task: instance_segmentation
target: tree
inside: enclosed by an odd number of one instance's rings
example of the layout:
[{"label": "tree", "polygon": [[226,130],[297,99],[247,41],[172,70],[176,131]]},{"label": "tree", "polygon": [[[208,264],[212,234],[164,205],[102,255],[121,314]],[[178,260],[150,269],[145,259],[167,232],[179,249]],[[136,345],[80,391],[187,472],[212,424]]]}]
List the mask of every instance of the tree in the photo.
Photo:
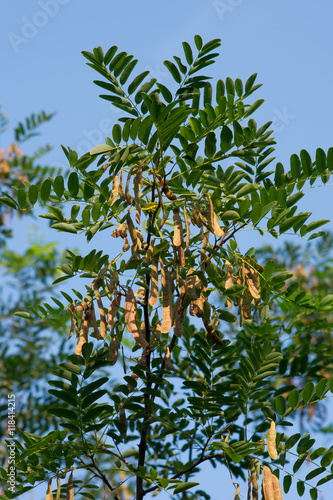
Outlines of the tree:
[{"label": "tree", "polygon": [[[333,384],[328,375],[333,359],[310,341],[295,354],[293,346],[305,333],[293,316],[296,311],[299,322],[313,321],[307,330],[317,332],[322,326],[328,336],[329,323],[323,324],[322,312],[332,311],[332,300],[321,303],[292,281],[293,274],[261,253],[262,264],[253,247],[242,256],[237,244],[237,233],[247,228],[276,237],[288,231],[313,239],[324,234],[312,232],[328,221],[307,222],[311,214],[298,211],[297,205],[308,183],[327,182],[333,169],[333,149],[317,149],[314,162],[306,150],[292,156],[287,170],[280,162],[270,171],[274,143],[270,122],[258,127],[252,116],[264,100],[247,101],[259,87],[254,73],[244,84],[240,79],[218,80],[215,89],[201,71],[214,62],[220,42],[217,38],[204,45],[200,36],[194,36],[196,56],[188,42],[183,42],[184,58],[164,62],[178,87],[174,93],[144,71],[128,83],[137,61],[113,45],[105,54],[101,47],[83,53],[90,66],[105,78],[94,82],[106,92],[101,97],[126,113],[113,127],[112,137],[80,157],[69,147],[62,147],[72,170],[66,182],[62,174],[45,179],[40,186],[28,183],[12,197],[4,192],[2,201],[19,210],[39,205],[46,205],[50,227],[58,231],[83,234],[90,243],[97,232],[105,231],[105,246],[82,255],[69,249],[55,284],[81,276],[80,290],[62,291],[66,304],[54,298],[55,305],[45,304],[17,314],[34,323],[42,317],[71,318],[72,354],[54,370],[49,392],[57,404],[48,412],[59,419],[59,425],[44,436],[17,428],[20,439],[16,439],[18,492],[7,489],[1,498],[14,498],[40,482],[48,481],[46,499],[52,498],[52,481],[57,478],[57,498],[73,498],[80,494],[85,498],[141,498],[163,489],[187,499],[210,498],[193,479],[205,461],[228,472],[235,487],[235,498],[240,498],[238,480],[248,478],[248,498],[258,499],[258,481],[262,478],[264,498],[281,498],[281,483],[287,492],[294,476],[306,460],[314,465],[310,473],[296,479],[299,496],[309,487],[311,499],[317,498],[317,486],[331,479],[332,448],[315,448],[312,436],[288,432],[298,411],[323,399]],[[302,357],[317,355],[316,362],[302,364],[302,379],[295,379]],[[277,314],[291,315],[290,322],[279,323]],[[320,474],[316,485],[311,481]]]}]

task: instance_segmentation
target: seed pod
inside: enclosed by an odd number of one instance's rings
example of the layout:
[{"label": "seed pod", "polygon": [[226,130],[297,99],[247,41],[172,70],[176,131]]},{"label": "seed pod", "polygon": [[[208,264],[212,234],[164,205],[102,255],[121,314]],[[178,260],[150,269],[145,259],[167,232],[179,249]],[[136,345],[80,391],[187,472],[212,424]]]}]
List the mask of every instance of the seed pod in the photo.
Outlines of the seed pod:
[{"label": "seed pod", "polygon": [[235,494],[234,500],[240,500],[239,492],[240,490],[239,484],[236,489]]},{"label": "seed pod", "polygon": [[120,193],[119,178],[119,177],[117,174],[113,179],[113,184],[111,192],[110,202],[111,206],[116,202]]},{"label": "seed pod", "polygon": [[264,465],[263,468],[263,488],[264,496],[265,500],[275,500],[275,498],[273,486],[272,474],[270,468]]},{"label": "seed pod", "polygon": [[140,224],[141,213],[140,192],[142,184],[143,179],[142,178],[142,162],[141,164],[137,166],[137,170],[134,178],[134,182],[133,187],[135,196],[136,216],[136,220],[137,224]]},{"label": "seed pod", "polygon": [[120,237],[124,238],[127,236],[127,232],[126,225],[127,224],[123,223],[119,225],[119,227],[112,232],[112,237],[116,238]]},{"label": "seed pod", "polygon": [[121,423],[124,428],[125,432],[127,431],[127,423],[125,410],[122,403],[120,403],[119,408],[120,423]]},{"label": "seed pod", "polygon": [[201,293],[201,296],[195,300],[193,301],[191,301],[190,308],[190,314],[191,316],[195,316],[201,318],[203,318],[204,312],[204,306],[205,298]]},{"label": "seed pod", "polygon": [[82,345],[88,341],[88,333],[91,321],[92,321],[91,314],[90,310],[89,312],[88,310],[82,322],[81,328],[80,330],[78,339],[75,350],[75,354],[80,355],[82,354]]},{"label": "seed pod", "polygon": [[211,198],[209,196],[208,201],[209,205],[208,214],[208,224],[210,229],[214,234],[214,235],[218,237],[222,237],[225,233],[223,229],[220,227],[213,205]]},{"label": "seed pod", "polygon": [[113,366],[116,362],[118,357],[118,352],[119,346],[115,335],[113,335],[111,339],[110,346],[109,355],[108,359],[112,364]]},{"label": "seed pod", "polygon": [[137,321],[137,314],[136,303],[133,291],[130,287],[128,290],[125,301],[125,322],[128,329],[132,334],[134,339],[140,346],[145,347],[149,344],[139,331]]},{"label": "seed pod", "polygon": [[46,495],[46,500],[53,500],[52,488],[51,487],[52,480],[51,478],[48,482],[47,490]]},{"label": "seed pod", "polygon": [[252,500],[258,500],[258,485],[256,473],[255,468],[254,461],[252,458],[251,463],[251,475],[252,493]]},{"label": "seed pod", "polygon": [[281,487],[278,479],[273,473],[272,475],[272,480],[274,496],[274,500],[283,500]]},{"label": "seed pod", "polygon": [[122,250],[123,252],[127,252],[129,250],[130,246],[126,237],[124,237],[124,244]]},{"label": "seed pod", "polygon": [[157,255],[153,257],[153,261],[151,267],[151,281],[150,296],[148,302],[152,307],[155,306],[158,300],[158,255]]},{"label": "seed pod", "polygon": [[267,447],[269,455],[272,460],[276,460],[278,457],[277,449],[276,444],[276,434],[275,423],[272,419],[270,425],[270,427],[267,437]]},{"label": "seed pod", "polygon": [[182,337],[182,328],[185,316],[186,310],[183,306],[183,296],[180,296],[178,299],[175,310],[174,330],[174,334],[178,337]]},{"label": "seed pod", "polygon": [[168,270],[164,266],[162,258],[161,261],[161,274],[162,296],[162,308],[163,312],[162,317],[162,322],[161,333],[168,333],[172,326],[172,279],[170,274]]},{"label": "seed pod", "polygon": [[183,231],[182,222],[179,211],[179,208],[176,208],[173,210],[174,228],[173,245],[177,247],[181,246],[183,243]]},{"label": "seed pod", "polygon": [[171,355],[169,347],[167,345],[166,349],[165,358],[164,357],[165,364],[165,368],[170,371],[172,371],[174,369],[173,365],[171,361]]},{"label": "seed pod", "polygon": [[186,203],[185,201],[184,208],[184,215],[186,234],[186,250],[190,249],[189,248],[190,240],[190,227],[189,220],[186,207]]},{"label": "seed pod", "polygon": [[146,251],[144,258],[144,262],[146,265],[150,265],[151,262],[153,257],[153,251],[155,242],[155,238],[153,238],[147,250]]},{"label": "seed pod", "polygon": [[61,483],[59,478],[57,476],[57,487],[56,500],[60,500],[61,494]]},{"label": "seed pod", "polygon": [[107,320],[107,322],[111,329],[113,329],[115,324],[116,314],[120,306],[121,298],[121,294],[119,293],[113,300],[108,311]]},{"label": "seed pod", "polygon": [[185,259],[184,250],[183,246],[179,246],[178,248],[178,252],[179,264],[181,267],[185,267]]},{"label": "seed pod", "polygon": [[158,179],[160,182],[160,184],[162,191],[169,200],[174,201],[177,199],[176,195],[173,193],[171,191],[167,184],[166,184],[164,179],[158,174],[156,174]]},{"label": "seed pod", "polygon": [[256,273],[255,269],[251,268],[245,264],[244,263],[244,267],[245,275],[247,279],[247,283],[248,289],[252,297],[258,301],[259,301],[258,306],[261,298],[260,293],[260,284],[257,272]]},{"label": "seed pod", "polygon": [[218,345],[223,346],[224,344],[222,340],[218,336],[213,327],[210,321],[208,321],[203,318],[203,322],[205,326],[207,332],[215,344]]},{"label": "seed pod", "polygon": [[107,282],[107,288],[112,295],[117,287],[119,281],[119,277],[117,272],[115,271],[110,281],[111,282]]},{"label": "seed pod", "polygon": [[94,285],[94,291],[98,306],[99,310],[100,318],[100,334],[103,339],[107,336],[107,325],[106,316],[101,297],[100,293],[98,289],[97,282],[95,282]]},{"label": "seed pod", "polygon": [[134,201],[134,200],[133,196],[129,193],[129,187],[131,175],[130,172],[127,177],[127,179],[125,189],[125,198],[130,205],[132,205]]},{"label": "seed pod", "polygon": [[94,307],[93,301],[91,304],[91,318],[93,326],[95,338],[98,340],[100,340],[100,331],[97,324],[95,312]]},{"label": "seed pod", "polygon": [[146,289],[143,287],[141,285],[135,293],[136,298],[142,301],[145,299]]},{"label": "seed pod", "polygon": [[71,471],[67,485],[66,494],[66,500],[74,500],[74,493],[73,478],[73,474]]},{"label": "seed pod", "polygon": [[86,300],[85,298],[82,302],[77,308],[78,313],[80,314],[85,310],[87,309],[89,305],[87,301]]},{"label": "seed pod", "polygon": [[68,310],[71,315],[71,319],[70,332],[68,337],[68,341],[70,339],[74,332],[75,328],[74,315],[76,315],[75,308],[75,302],[68,307]]},{"label": "seed pod", "polygon": [[188,275],[186,279],[186,285],[185,283],[186,288],[186,292],[190,299],[193,301],[197,300],[197,296],[196,291],[200,286],[201,284],[200,280],[198,276],[194,274],[196,269],[192,268],[188,271]]}]

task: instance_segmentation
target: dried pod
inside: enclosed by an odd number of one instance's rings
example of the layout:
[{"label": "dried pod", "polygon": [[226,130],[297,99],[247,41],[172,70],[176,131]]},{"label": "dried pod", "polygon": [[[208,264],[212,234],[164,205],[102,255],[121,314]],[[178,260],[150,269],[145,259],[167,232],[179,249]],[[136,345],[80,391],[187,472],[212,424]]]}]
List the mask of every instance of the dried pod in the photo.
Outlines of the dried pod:
[{"label": "dried pod", "polygon": [[113,183],[111,192],[110,201],[111,206],[116,202],[120,193],[119,178],[119,177],[117,174],[113,179]]},{"label": "dried pod", "polygon": [[98,306],[99,310],[100,318],[100,334],[103,339],[107,336],[107,325],[106,316],[101,297],[100,293],[98,289],[97,283],[95,280],[94,285],[94,291]]},{"label": "dried pod", "polygon": [[51,486],[52,480],[51,478],[48,482],[47,490],[46,495],[46,500],[53,500],[52,488]]},{"label": "dried pod", "polygon": [[155,242],[155,238],[154,237],[151,241],[147,250],[144,257],[144,262],[146,265],[150,265],[151,262],[153,257],[153,251]]},{"label": "dried pod", "polygon": [[264,465],[263,468],[263,484],[262,482],[263,487],[263,491],[265,500],[275,500],[275,498],[273,486],[273,482],[272,477],[273,475],[269,467],[268,467]]},{"label": "dried pod", "polygon": [[119,346],[115,335],[113,335],[111,339],[110,346],[109,355],[108,359],[112,364],[113,366],[116,362],[118,357],[118,352]]},{"label": "dried pod", "polygon": [[139,332],[138,328],[137,319],[137,314],[136,303],[133,291],[130,287],[128,290],[125,301],[125,322],[128,329],[132,334],[136,342],[143,347],[147,347],[148,343],[143,335]]},{"label": "dried pod", "polygon": [[129,250],[130,246],[126,237],[124,237],[124,244],[122,250],[123,252],[127,252]]},{"label": "dried pod", "polygon": [[190,249],[189,248],[190,240],[190,225],[188,216],[186,207],[186,203],[185,201],[184,208],[184,215],[186,234],[186,250]]},{"label": "dried pod", "polygon": [[179,264],[181,267],[185,267],[185,259],[184,250],[183,246],[179,246],[178,248],[178,252]]},{"label": "dried pod", "polygon": [[171,355],[169,347],[167,345],[166,349],[165,358],[164,357],[165,364],[165,368],[170,371],[172,371],[174,369],[171,361]]},{"label": "dried pod", "polygon": [[95,312],[94,307],[93,301],[91,304],[91,318],[93,326],[95,338],[98,340],[100,340],[100,331],[97,324]]},{"label": "dried pod", "polygon": [[107,322],[111,329],[113,329],[115,324],[116,314],[120,306],[121,298],[121,294],[119,293],[113,300],[109,308],[107,318]]},{"label": "dried pod", "polygon": [[180,296],[176,304],[175,312],[174,329],[174,333],[177,337],[181,337],[182,335],[182,329],[184,321],[186,310],[183,306],[183,296]]},{"label": "dried pod", "polygon": [[87,301],[86,300],[85,298],[82,302],[77,308],[78,313],[80,314],[85,310],[87,309],[89,305]]},{"label": "dried pod", "polygon": [[150,296],[148,302],[152,307],[155,306],[158,300],[158,291],[159,293],[158,286],[158,255],[154,256],[153,261],[151,267],[151,279]]},{"label": "dried pod", "polygon": [[79,334],[75,350],[75,354],[80,355],[82,354],[82,345],[88,341],[88,333],[91,321],[92,320],[90,311],[87,311],[87,312],[82,322],[81,328]]},{"label": "dried pod", "polygon": [[127,228],[125,223],[123,223],[119,225],[119,227],[112,232],[112,237],[116,238],[120,237],[125,238],[127,235]]},{"label": "dried pod", "polygon": [[198,297],[196,293],[196,290],[201,287],[201,283],[199,277],[195,274],[195,269],[191,268],[188,273],[188,275],[186,279],[186,292],[190,299],[193,301],[197,300]]},{"label": "dried pod", "polygon": [[132,205],[134,203],[134,199],[132,195],[129,192],[129,187],[131,175],[132,174],[128,174],[125,189],[125,198],[130,205]]},{"label": "dried pod", "polygon": [[119,412],[120,422],[124,428],[125,432],[127,431],[127,423],[125,409],[123,407],[122,403],[120,403],[119,408]]},{"label": "dried pod", "polygon": [[176,208],[173,210],[174,228],[173,245],[177,247],[181,246],[183,243],[183,232],[182,221],[180,215],[179,208]]},{"label": "dried pod", "polygon": [[201,318],[203,318],[204,313],[203,310],[205,298],[202,294],[200,297],[193,301],[191,301],[190,308],[190,314],[191,316],[195,316]]},{"label": "dried pod", "polygon": [[274,496],[274,500],[283,500],[282,492],[280,482],[279,484],[279,480],[273,473],[272,475],[272,480]]},{"label": "dried pod", "polygon": [[162,259],[161,260],[161,274],[162,296],[162,322],[161,333],[168,333],[172,326],[172,279],[170,274],[168,270],[164,266]]},{"label": "dried pod", "polygon": [[142,162],[141,164],[137,166],[137,170],[134,178],[134,182],[133,187],[135,196],[136,216],[136,220],[137,224],[140,224],[141,213],[140,192],[143,180],[142,177]]},{"label": "dried pod", "polygon": [[251,477],[252,491],[252,500],[258,500],[258,485],[255,467],[253,458],[251,461],[251,474],[250,479]]},{"label": "dried pod", "polygon": [[209,320],[208,321],[203,318],[203,322],[207,332],[215,344],[218,345],[223,346],[224,344],[222,340],[218,336]]},{"label": "dried pod", "polygon": [[67,485],[66,494],[66,500],[74,500],[74,493],[73,478],[73,474],[71,471]]},{"label": "dried pod", "polygon": [[267,447],[269,455],[272,460],[276,460],[278,457],[277,449],[276,444],[276,434],[275,423],[272,419],[270,423],[270,428],[268,432],[267,439]]},{"label": "dried pod", "polygon": [[142,301],[145,299],[146,289],[143,287],[141,285],[135,293],[136,298]]},{"label": "dried pod", "polygon": [[209,205],[208,214],[208,224],[210,229],[214,234],[214,235],[218,237],[222,237],[225,233],[223,229],[220,227],[213,205],[211,198],[209,196],[208,201]]},{"label": "dried pod", "polygon": [[234,500],[240,500],[239,492],[240,490],[240,486],[238,485],[236,489],[235,494]]}]

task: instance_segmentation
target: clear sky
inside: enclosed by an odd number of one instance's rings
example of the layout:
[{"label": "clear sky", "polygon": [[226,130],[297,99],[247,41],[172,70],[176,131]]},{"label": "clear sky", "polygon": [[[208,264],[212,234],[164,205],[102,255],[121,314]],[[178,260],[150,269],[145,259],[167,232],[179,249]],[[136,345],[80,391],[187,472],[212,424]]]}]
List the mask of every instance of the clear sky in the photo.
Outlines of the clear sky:
[{"label": "clear sky", "polygon": [[[1,0],[0,5],[0,100],[13,125],[32,113],[42,110],[58,113],[53,120],[43,127],[43,140],[37,138],[26,144],[30,151],[45,141],[55,146],[48,158],[49,163],[56,165],[67,165],[59,144],[67,145],[83,153],[104,140],[111,122],[115,123],[120,113],[113,111],[109,103],[98,98],[99,88],[92,83],[99,76],[86,65],[81,52],[100,45],[106,50],[113,44],[140,59],[136,72],[149,69],[160,82],[167,85],[172,82],[162,61],[176,55],[182,55],[181,42],[185,40],[192,43],[194,34],[200,34],[206,42],[214,38],[222,38],[221,56],[216,64],[207,69],[214,78],[239,77],[244,80],[256,71],[263,86],[253,98],[265,98],[266,102],[255,116],[259,124],[273,119],[277,143],[277,160],[288,165],[290,155],[306,148],[312,156],[318,146],[326,150],[333,145],[333,63],[333,39],[332,35],[333,3],[327,0],[217,0],[170,0],[166,2],[147,0],[136,1],[124,0],[118,2],[111,0]],[[299,206],[305,211],[312,211],[315,219],[332,218],[333,186],[309,190]],[[225,475],[211,499],[220,499],[223,486],[224,498],[232,499],[232,489],[228,490],[229,479]],[[247,247],[260,244],[259,236],[245,233],[244,240]],[[1,137],[0,150],[11,141],[12,135],[8,133]],[[219,485],[219,472],[214,470],[214,485]],[[205,484],[211,483],[211,477],[207,474]],[[284,498],[294,498],[292,493]]]}]

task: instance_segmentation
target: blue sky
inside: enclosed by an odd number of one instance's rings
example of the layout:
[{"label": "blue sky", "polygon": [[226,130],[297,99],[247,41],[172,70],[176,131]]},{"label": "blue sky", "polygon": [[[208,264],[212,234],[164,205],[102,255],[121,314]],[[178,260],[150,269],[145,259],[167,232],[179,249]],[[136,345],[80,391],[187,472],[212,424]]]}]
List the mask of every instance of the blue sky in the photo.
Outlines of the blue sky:
[{"label": "blue sky", "polygon": [[[255,116],[259,125],[273,119],[275,131],[277,160],[288,165],[290,155],[306,148],[312,156],[318,146],[326,150],[333,145],[333,67],[332,62],[333,44],[332,33],[333,3],[327,1],[287,0],[190,0],[162,2],[148,0],[115,2],[110,0],[17,0],[0,3],[0,65],[3,69],[0,84],[0,100],[13,125],[32,113],[42,110],[57,113],[53,120],[43,127],[43,136],[27,143],[28,152],[46,141],[55,147],[48,157],[48,162],[55,165],[67,165],[59,144],[67,145],[83,153],[104,140],[109,128],[122,113],[113,111],[109,103],[98,98],[100,91],[92,82],[99,76],[85,62],[81,52],[100,45],[106,50],[113,44],[140,59],[136,72],[150,69],[153,76],[166,85],[172,83],[162,62],[182,53],[181,42],[185,40],[192,43],[194,34],[200,34],[205,42],[215,38],[222,38],[221,56],[216,64],[207,69],[214,78],[239,77],[244,80],[256,71],[263,86],[253,98],[265,98],[265,103]],[[309,189],[299,206],[303,211],[313,211],[313,219],[332,218],[333,187],[328,185],[324,188]],[[248,248],[262,243],[257,233],[244,233],[242,244]],[[23,244],[24,228],[20,222],[16,224],[19,234],[13,241],[14,245]],[[12,135],[8,132],[1,137],[0,150],[11,141]],[[232,499],[232,488],[227,491],[229,481],[226,475],[222,483],[225,494]],[[212,495],[213,500],[220,498],[220,486],[217,493]],[[206,482],[211,482],[211,478],[207,475]]]}]

